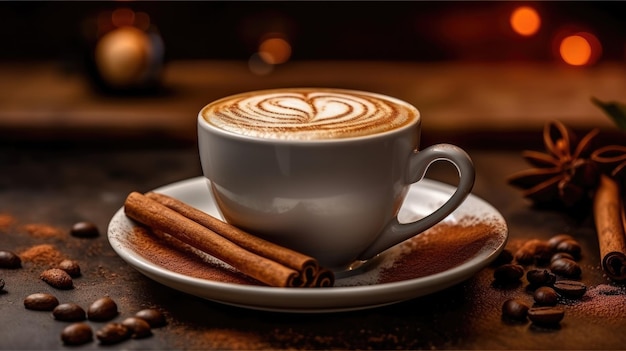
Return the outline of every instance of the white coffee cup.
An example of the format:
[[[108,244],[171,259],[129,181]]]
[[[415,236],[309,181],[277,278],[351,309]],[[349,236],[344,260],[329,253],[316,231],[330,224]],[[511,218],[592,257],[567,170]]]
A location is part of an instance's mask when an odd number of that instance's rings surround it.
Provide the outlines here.
[[[198,114],[198,145],[202,168],[216,203],[225,220],[234,225],[271,241],[315,257],[323,266],[340,271],[358,261],[368,260],[385,250],[424,231],[441,221],[459,206],[471,191],[474,181],[473,163],[467,153],[452,144],[436,144],[418,152],[421,125],[419,112],[414,106],[395,98],[363,91],[320,88],[288,88],[243,93],[218,100],[204,107]],[[422,179],[431,163],[438,160],[447,160],[455,165],[459,173],[459,182],[456,190],[447,202],[428,216],[411,223],[399,223],[397,216],[410,185]]]

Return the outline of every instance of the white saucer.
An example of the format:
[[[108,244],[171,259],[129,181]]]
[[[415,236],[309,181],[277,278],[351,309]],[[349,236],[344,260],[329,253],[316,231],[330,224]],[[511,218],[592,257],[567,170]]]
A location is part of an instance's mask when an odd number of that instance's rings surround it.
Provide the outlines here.
[[[486,218],[496,225],[488,243],[484,244],[460,264],[432,274],[408,276],[405,268],[403,279],[379,284],[379,275],[393,265],[394,261],[403,254],[402,243],[383,253],[374,267],[360,274],[337,279],[334,288],[278,288],[200,278],[181,273],[166,267],[156,259],[150,259],[132,243],[135,224],[125,216],[122,207],[111,219],[108,230],[108,238],[112,247],[120,257],[144,275],[167,286],[203,298],[227,304],[254,309],[287,312],[332,312],[372,308],[426,295],[446,288],[466,280],[490,263],[504,248],[508,235],[508,230],[504,219],[498,211],[483,200],[470,194],[464,203],[441,223],[453,225],[468,217],[481,219]],[[428,179],[423,179],[411,187],[399,217],[401,222],[427,215],[448,199],[454,188],[448,185]],[[177,198],[214,216],[221,218],[215,204],[204,177],[197,177],[167,185],[154,190]]]

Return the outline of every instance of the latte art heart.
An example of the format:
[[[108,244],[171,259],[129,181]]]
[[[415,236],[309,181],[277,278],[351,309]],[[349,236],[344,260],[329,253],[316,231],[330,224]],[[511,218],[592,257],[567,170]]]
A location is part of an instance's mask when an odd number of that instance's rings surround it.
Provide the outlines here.
[[[223,99],[209,105],[203,109],[202,116],[211,124],[226,131],[247,136],[274,139],[312,140],[345,138],[380,133],[404,126],[417,119],[417,111],[409,105],[373,94],[354,91],[323,89],[285,89],[264,91],[238,95]]]

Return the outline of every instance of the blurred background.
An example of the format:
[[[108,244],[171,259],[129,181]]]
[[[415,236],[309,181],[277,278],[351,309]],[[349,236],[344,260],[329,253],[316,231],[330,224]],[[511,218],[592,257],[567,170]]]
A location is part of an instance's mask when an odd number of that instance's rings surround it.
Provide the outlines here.
[[[548,119],[560,119],[575,128],[601,127],[608,130],[614,126],[590,100],[592,96],[607,101],[626,100],[626,23],[621,2],[583,1],[526,2],[522,1],[276,1],[197,1],[17,2],[0,2],[0,134],[4,140],[52,140],[72,138],[101,140],[146,138],[194,142],[196,114],[202,106],[219,97],[249,90],[289,86],[326,86],[370,90],[399,97],[416,105],[423,115],[424,132],[439,138],[463,137],[483,141],[486,134],[502,136],[497,142],[526,133],[537,133]]]

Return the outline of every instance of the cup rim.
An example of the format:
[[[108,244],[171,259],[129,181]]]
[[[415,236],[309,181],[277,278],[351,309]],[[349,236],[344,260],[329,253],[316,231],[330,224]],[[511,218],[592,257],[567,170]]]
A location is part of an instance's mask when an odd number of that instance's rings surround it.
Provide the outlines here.
[[[262,143],[279,144],[296,144],[300,145],[313,144],[330,144],[372,140],[382,138],[411,129],[418,127],[418,132],[420,132],[421,122],[421,113],[417,108],[408,102],[398,98],[380,93],[354,89],[319,87],[295,87],[291,88],[282,88],[264,89],[249,91],[228,95],[213,101],[203,106],[198,113],[197,118],[198,127],[203,129],[226,137]],[[337,138],[321,139],[295,139],[267,138],[236,133],[218,127],[208,122],[203,116],[203,111],[210,106],[218,103],[224,100],[256,92],[263,93],[269,93],[275,91],[287,91],[310,90],[312,89],[322,91],[334,91],[367,95],[390,101],[394,103],[406,106],[414,112],[415,116],[414,120],[400,127],[386,131],[377,133]]]

